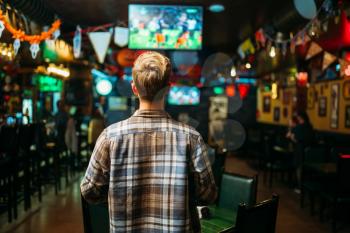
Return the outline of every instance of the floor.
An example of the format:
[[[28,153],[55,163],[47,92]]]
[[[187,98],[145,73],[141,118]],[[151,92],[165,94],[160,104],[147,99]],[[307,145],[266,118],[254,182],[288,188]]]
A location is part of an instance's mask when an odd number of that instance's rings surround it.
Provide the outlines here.
[[[30,211],[26,213],[20,213],[19,219],[15,222],[11,224],[4,223],[7,216],[0,216],[0,233],[7,233],[82,233],[83,229],[80,198],[79,184],[80,176],[77,176],[68,187],[55,196],[53,190],[48,190],[41,204],[37,203],[33,205],[36,206]],[[317,216],[310,216],[309,212],[307,208],[303,209],[299,208],[299,196],[290,189],[286,184],[278,183],[274,183],[272,190],[265,185],[261,175],[259,175],[258,197],[258,201],[264,200],[270,198],[273,192],[279,194],[280,200],[278,216],[276,229],[276,233],[331,233],[329,220],[324,223],[320,223]],[[228,157],[225,169],[229,172],[239,173],[245,175],[253,175],[258,172],[250,166],[247,159],[232,157]],[[350,233],[349,220],[347,224],[338,233]]]

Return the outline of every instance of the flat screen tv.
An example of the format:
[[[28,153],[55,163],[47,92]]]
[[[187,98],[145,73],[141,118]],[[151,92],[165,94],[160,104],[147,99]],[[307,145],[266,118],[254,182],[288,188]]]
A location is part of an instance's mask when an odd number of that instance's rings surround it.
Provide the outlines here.
[[[200,91],[197,87],[185,86],[172,86],[170,89],[168,96],[168,103],[171,105],[198,105],[200,102]]]
[[[203,8],[200,6],[187,6],[165,5],[129,4],[129,49],[170,49],[193,50],[200,50],[202,46]]]

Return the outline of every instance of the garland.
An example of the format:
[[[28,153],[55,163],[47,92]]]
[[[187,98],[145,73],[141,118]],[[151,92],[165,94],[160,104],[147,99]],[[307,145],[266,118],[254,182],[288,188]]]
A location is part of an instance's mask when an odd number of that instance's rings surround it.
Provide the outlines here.
[[[39,35],[27,35],[24,31],[19,29],[15,29],[10,23],[6,21],[6,17],[4,16],[2,11],[0,9],[0,20],[4,25],[7,30],[12,34],[13,38],[18,39],[21,41],[26,41],[30,43],[31,44],[38,44],[43,41],[51,38],[54,33],[60,28],[61,22],[60,20],[56,20],[48,31],[43,32]]]

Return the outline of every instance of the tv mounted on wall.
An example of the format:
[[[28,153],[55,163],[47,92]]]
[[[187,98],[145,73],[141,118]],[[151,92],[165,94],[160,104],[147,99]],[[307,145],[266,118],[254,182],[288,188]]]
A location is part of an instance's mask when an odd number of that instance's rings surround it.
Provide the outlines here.
[[[159,5],[135,4],[129,4],[129,49],[170,49],[193,50],[200,50],[202,46],[203,11],[203,7],[197,6]]]

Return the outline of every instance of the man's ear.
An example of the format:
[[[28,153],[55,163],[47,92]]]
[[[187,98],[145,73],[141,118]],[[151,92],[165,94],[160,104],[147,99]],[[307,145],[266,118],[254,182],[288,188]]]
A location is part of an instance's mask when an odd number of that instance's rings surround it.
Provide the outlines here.
[[[139,93],[134,82],[135,81],[131,81],[131,84],[132,90],[134,94],[134,95],[139,96]]]

